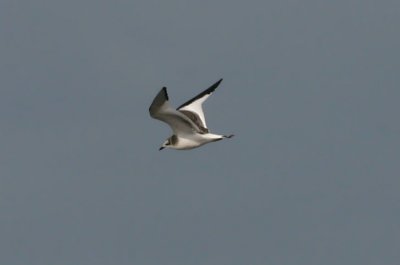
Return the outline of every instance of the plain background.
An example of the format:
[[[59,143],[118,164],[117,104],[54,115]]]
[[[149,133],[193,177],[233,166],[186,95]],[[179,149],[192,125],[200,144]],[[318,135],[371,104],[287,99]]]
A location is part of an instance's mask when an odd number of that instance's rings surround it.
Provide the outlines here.
[[[7,265],[186,264],[305,264],[371,264],[398,265],[400,258],[400,141],[399,108],[400,90],[400,2],[396,0],[346,0],[324,1],[308,0],[234,1],[68,0],[1,0],[0,8],[0,263]],[[167,86],[172,104],[177,106],[208,87],[220,78],[225,79],[205,105],[208,125],[215,133],[236,134],[235,138],[207,145],[191,151],[157,150],[171,131],[166,125],[149,117],[148,106],[161,87]]]

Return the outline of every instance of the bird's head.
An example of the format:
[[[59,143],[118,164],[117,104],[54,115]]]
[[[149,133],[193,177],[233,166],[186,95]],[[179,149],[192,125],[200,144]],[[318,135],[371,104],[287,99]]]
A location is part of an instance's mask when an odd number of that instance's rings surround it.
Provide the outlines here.
[[[159,151],[164,150],[162,149],[166,148],[170,147],[171,143],[170,138],[168,138],[168,139],[164,141],[164,142],[159,149]]]

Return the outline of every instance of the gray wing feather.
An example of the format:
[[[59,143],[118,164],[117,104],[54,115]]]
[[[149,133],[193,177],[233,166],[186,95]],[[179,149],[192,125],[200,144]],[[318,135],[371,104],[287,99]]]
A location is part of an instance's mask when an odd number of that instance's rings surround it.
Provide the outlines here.
[[[200,128],[191,120],[185,115],[171,107],[168,101],[168,96],[167,91],[165,87],[163,87],[154,99],[149,109],[150,116],[155,119],[161,120],[169,125],[173,131],[175,135],[190,134],[197,132],[201,132]]]

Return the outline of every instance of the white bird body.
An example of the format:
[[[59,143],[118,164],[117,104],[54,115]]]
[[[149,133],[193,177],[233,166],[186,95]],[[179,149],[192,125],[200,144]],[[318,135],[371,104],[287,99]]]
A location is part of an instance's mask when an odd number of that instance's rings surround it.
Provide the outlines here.
[[[225,138],[231,138],[233,135],[228,136],[215,134],[210,133],[207,127],[203,110],[202,105],[204,102],[218,86],[221,83],[222,79],[220,80],[204,91],[199,94],[176,109],[171,106],[168,101],[168,96],[166,87],[163,87],[154,99],[149,109],[151,117],[162,121],[168,124],[171,128],[174,134],[166,140],[160,148],[161,151],[164,147],[181,150],[192,149],[210,142],[221,140]]]
[[[207,133],[205,134],[192,134],[191,136],[187,137],[182,136],[182,135],[177,138],[177,142],[173,145],[167,146],[170,148],[183,150],[192,149],[200,146],[213,141],[217,141],[223,139],[224,137],[225,136],[215,134]]]

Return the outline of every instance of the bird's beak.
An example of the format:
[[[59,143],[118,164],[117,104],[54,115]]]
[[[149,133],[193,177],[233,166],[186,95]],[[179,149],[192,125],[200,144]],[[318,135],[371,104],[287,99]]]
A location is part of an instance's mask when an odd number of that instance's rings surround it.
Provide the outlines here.
[[[159,151],[163,150],[165,147],[161,146],[159,149]]]

